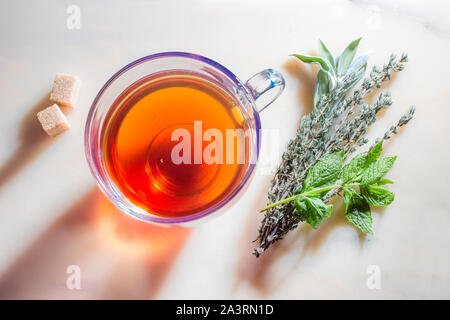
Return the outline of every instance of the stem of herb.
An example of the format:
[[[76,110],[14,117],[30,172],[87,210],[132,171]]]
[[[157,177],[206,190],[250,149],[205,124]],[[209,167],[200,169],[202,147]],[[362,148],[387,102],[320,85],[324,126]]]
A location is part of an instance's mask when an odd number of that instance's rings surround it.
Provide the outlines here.
[[[317,194],[334,189],[341,188],[345,186],[358,186],[361,184],[357,183],[353,183],[349,184],[338,184],[321,188],[314,189],[309,191],[292,196],[279,201],[272,204],[268,206],[261,210],[259,211],[262,212],[266,211],[281,204],[289,202],[294,201],[297,196],[309,196]]]

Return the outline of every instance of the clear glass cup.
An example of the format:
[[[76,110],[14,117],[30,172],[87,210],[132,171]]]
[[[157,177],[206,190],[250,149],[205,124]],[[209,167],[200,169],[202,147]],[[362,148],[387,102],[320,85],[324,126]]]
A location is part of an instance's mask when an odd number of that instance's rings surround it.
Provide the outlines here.
[[[112,203],[124,212],[143,221],[164,224],[175,224],[190,225],[194,222],[201,220],[223,211],[235,202],[238,194],[242,194],[253,173],[259,156],[261,139],[261,126],[259,113],[274,101],[283,91],[285,83],[282,75],[272,69],[263,70],[252,77],[245,83],[241,81],[230,71],[215,61],[199,55],[181,52],[165,52],[147,56],[130,63],[111,77],[102,88],[94,100],[87,118],[85,130],[85,153],[91,171],[99,187]],[[102,156],[101,137],[104,120],[111,107],[122,92],[137,81],[147,76],[171,70],[192,72],[212,81],[228,92],[238,103],[250,131],[249,139],[250,161],[242,179],[228,195],[216,204],[200,212],[182,217],[163,217],[147,212],[133,204],[122,194],[109,176]]]

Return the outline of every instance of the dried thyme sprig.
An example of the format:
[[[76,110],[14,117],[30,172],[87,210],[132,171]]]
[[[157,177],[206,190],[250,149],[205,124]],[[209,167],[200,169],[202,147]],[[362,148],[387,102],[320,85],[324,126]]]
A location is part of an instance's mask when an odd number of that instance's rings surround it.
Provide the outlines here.
[[[375,144],[381,141],[382,140],[387,140],[391,138],[394,134],[397,134],[399,128],[405,125],[413,118],[415,111],[415,107],[411,106],[408,112],[403,115],[396,124],[392,126],[386,131],[382,137],[378,138],[375,140]]]
[[[383,68],[373,67],[368,78],[364,79],[360,87],[347,98],[347,92],[360,81],[365,72],[367,65],[368,55],[363,55],[354,59],[360,38],[349,44],[340,57],[335,60],[323,42],[319,41],[319,49],[320,57],[313,57],[301,55],[293,55],[304,62],[317,64],[321,67],[317,77],[316,90],[314,97],[314,107],[311,113],[303,117],[295,138],[290,141],[288,145],[273,179],[268,194],[269,203],[274,203],[293,196],[301,191],[306,173],[319,159],[328,154],[343,150],[347,156],[355,150],[356,146],[362,146],[368,142],[366,136],[367,128],[377,120],[377,114],[381,109],[389,107],[392,103],[390,93],[381,93],[374,104],[368,105],[363,100],[366,95],[381,87],[383,82],[391,78],[392,72],[402,71],[407,60],[407,55],[403,53],[399,59],[393,54]],[[302,220],[299,216],[294,214],[295,208],[292,203],[287,202],[267,210],[260,227],[258,237],[259,247],[253,252],[257,257],[273,243],[283,238],[286,233],[297,227]],[[407,115],[403,116],[397,125],[388,130],[384,138],[390,138],[399,126],[406,124],[411,119],[414,109]],[[329,199],[340,190],[333,190],[328,194],[324,196],[324,201]]]

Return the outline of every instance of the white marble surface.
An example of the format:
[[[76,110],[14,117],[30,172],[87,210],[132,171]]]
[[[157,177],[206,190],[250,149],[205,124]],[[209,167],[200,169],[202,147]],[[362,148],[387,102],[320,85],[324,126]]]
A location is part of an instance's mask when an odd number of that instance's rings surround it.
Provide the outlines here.
[[[444,1],[270,1],[85,1],[1,1],[0,6],[0,96],[2,102],[0,124],[0,298],[385,298],[450,298],[450,200],[448,189],[450,156],[448,122],[450,117],[449,64],[450,45],[449,4]],[[387,86],[393,92],[394,104],[371,130],[371,138],[378,136],[412,104],[417,106],[416,118],[387,145],[386,154],[396,154],[399,158],[390,174],[395,183],[396,200],[390,207],[374,212],[375,235],[364,237],[343,221],[342,214],[334,215],[315,232],[304,225],[258,261],[250,254],[259,219],[257,210],[263,206],[270,176],[258,173],[238,203],[225,214],[194,229],[162,228],[134,221],[114,209],[97,190],[83,155],[83,126],[90,104],[103,83],[120,67],[141,56],[163,51],[185,51],[198,53],[223,63],[244,80],[265,67],[278,68],[285,76],[288,85],[279,100],[262,114],[263,127],[280,130],[280,140],[284,144],[292,137],[301,117],[310,109],[315,71],[287,57],[292,53],[314,53],[318,38],[323,39],[333,52],[340,52],[348,42],[359,36],[364,37],[360,47],[361,52],[373,50],[371,63],[383,63],[391,52],[408,51],[410,59],[407,69]],[[78,107],[68,115],[73,129],[57,139],[46,138],[39,129],[34,114],[45,106],[54,75],[57,71],[77,74],[83,81]],[[79,265],[82,272],[81,290],[68,290],[66,268],[70,265]],[[81,30],[70,30],[66,28],[67,6],[77,4],[81,10]],[[367,286],[367,267],[377,265],[381,273],[381,289],[372,291]]]

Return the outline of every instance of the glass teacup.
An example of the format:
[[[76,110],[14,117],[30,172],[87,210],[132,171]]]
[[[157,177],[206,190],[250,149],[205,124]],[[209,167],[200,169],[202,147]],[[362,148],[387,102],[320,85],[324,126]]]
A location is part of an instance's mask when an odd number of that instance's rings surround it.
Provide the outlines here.
[[[225,67],[212,60],[195,54],[179,52],[168,52],[151,55],[134,61],[117,72],[103,87],[94,100],[87,119],[85,133],[85,152],[91,170],[100,188],[110,201],[127,214],[144,221],[165,224],[187,224],[223,211],[233,203],[248,183],[253,173],[259,156],[261,139],[261,126],[259,113],[274,101],[284,89],[284,79],[279,73],[271,69],[261,71],[244,83]],[[228,163],[228,154],[222,156],[223,162],[218,162],[218,149],[210,153],[216,162],[201,158],[199,162],[188,163],[174,159],[174,150],[180,146],[180,140],[173,140],[184,133],[196,135],[197,130],[203,130],[202,125],[206,126],[201,138],[210,138],[214,125],[222,127],[214,138],[216,143],[221,133],[232,129],[245,131],[242,162],[236,163],[239,154]],[[191,149],[196,157],[195,144],[178,153],[184,160]],[[207,154],[201,146],[201,157]],[[222,104],[224,111],[214,108]],[[228,178],[232,183],[224,183]],[[225,129],[227,122],[231,127]]]

